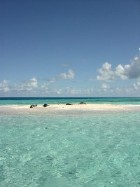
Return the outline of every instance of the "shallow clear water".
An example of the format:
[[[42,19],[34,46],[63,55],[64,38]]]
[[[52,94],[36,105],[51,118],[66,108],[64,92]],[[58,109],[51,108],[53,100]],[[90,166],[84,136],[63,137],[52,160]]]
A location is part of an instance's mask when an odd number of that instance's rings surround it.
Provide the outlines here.
[[[0,115],[0,187],[64,187],[123,187],[135,187],[140,186],[140,114],[137,112],[129,112],[121,113],[104,113],[89,115],[72,115],[66,116],[62,115],[52,116],[39,115],[41,116],[27,115],[22,116],[18,115]]]

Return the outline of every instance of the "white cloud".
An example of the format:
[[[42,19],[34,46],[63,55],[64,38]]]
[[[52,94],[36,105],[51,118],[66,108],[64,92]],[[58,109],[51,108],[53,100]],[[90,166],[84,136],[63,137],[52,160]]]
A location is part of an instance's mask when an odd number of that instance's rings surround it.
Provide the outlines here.
[[[116,73],[120,78],[125,79],[123,78],[132,79],[136,79],[140,77],[140,57],[138,56],[134,57],[134,58],[131,64],[123,65],[125,66],[121,65],[118,65],[116,68]],[[117,71],[120,70],[122,71]]]
[[[97,76],[97,80],[105,81],[109,81],[114,79],[115,78],[114,73],[111,68],[111,64],[110,64],[107,62],[103,64],[102,68],[99,69],[99,71],[100,75]]]
[[[31,79],[27,82],[27,85],[32,87],[33,88],[39,87],[38,86],[38,82],[36,78],[35,77]]]
[[[0,82],[0,91],[4,92],[5,93],[10,91],[9,84],[8,86],[8,81],[6,80],[2,80],[4,81]]]
[[[138,79],[140,76],[140,56],[135,56],[137,57],[133,57],[135,58],[133,59],[131,64],[128,64],[124,65],[120,64],[117,66],[116,67],[114,71],[112,70],[111,65],[112,64],[107,63],[107,62],[103,64],[101,68],[99,70],[100,75],[97,76],[97,80],[105,81],[109,81],[113,80],[118,77],[123,80],[126,79]]]
[[[74,71],[70,69],[69,69],[67,73],[62,73],[58,76],[62,79],[74,79],[75,75]]]
[[[89,89],[82,90],[81,94],[82,93],[84,93],[84,95],[92,95],[94,92],[93,88],[89,88]]]
[[[47,84],[49,85],[55,83],[56,79],[55,78],[51,78],[47,80]]]
[[[36,88],[38,87],[38,82],[36,78],[34,76],[33,78],[21,84],[16,86],[15,89],[15,90],[20,91],[31,91]]]
[[[69,94],[73,95],[77,95],[81,94],[81,90],[79,89],[80,90],[76,89],[71,89],[70,91],[69,89]]]
[[[114,75],[115,73],[116,75],[117,76],[124,80],[125,79],[127,79],[126,72],[125,74],[125,69],[127,69],[127,67],[123,67],[120,63],[116,68]]]
[[[110,86],[108,84],[104,83],[103,83],[101,87],[104,91],[106,91],[110,89]]]
[[[63,91],[61,90],[63,89],[60,89],[56,90],[56,93],[57,95],[61,95]]]
[[[93,96],[94,91],[93,88],[91,88],[79,89],[81,88],[77,89],[79,88],[68,87],[63,90],[63,94],[64,94],[68,96]]]
[[[140,80],[139,80],[133,84],[134,89],[136,90],[140,89]]]
[[[128,78],[132,79],[136,79],[140,77],[140,55],[139,57],[135,57],[131,64],[129,65],[128,66],[126,70],[127,72],[126,71]]]
[[[50,88],[47,87],[43,88],[43,90],[41,92],[46,95],[51,96],[55,96],[63,94],[63,90],[58,88],[59,89]]]
[[[67,96],[77,96],[81,95],[82,92],[81,89],[79,89],[71,87],[67,87],[63,90],[63,94]]]

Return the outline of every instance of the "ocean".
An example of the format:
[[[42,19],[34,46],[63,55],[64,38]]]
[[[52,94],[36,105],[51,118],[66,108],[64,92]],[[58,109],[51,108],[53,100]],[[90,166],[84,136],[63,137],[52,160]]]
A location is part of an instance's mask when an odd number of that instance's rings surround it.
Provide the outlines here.
[[[64,104],[70,102],[74,104],[75,103],[83,102],[90,103],[101,104],[105,103],[116,104],[140,104],[140,97],[0,97],[0,105],[20,104],[21,105],[39,104],[45,104],[43,103],[54,104]]]
[[[134,111],[104,112],[82,113],[54,115],[42,114],[38,115],[26,114],[10,115],[4,114],[0,114],[0,187],[140,187],[140,112],[132,110]],[[46,103],[50,104],[67,103],[78,103],[82,101],[88,103],[101,103],[126,104],[140,105],[140,98],[0,98],[0,105],[35,104],[42,104]]]

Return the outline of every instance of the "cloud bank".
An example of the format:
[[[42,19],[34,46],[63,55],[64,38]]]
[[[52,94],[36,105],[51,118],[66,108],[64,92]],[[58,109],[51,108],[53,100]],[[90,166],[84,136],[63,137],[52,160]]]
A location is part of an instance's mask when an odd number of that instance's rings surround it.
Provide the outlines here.
[[[71,80],[69,79],[74,79],[75,75],[74,71],[70,69],[69,68],[68,72],[64,73],[62,73],[58,76],[62,79],[66,79],[64,80],[68,79]]]
[[[0,92],[1,92],[5,93],[10,91],[10,88],[7,80],[4,80],[0,82]]]
[[[32,78],[27,81],[25,81],[25,82],[18,85],[16,85],[14,89],[18,91],[31,91],[36,88],[38,87],[38,82],[36,78],[34,77]]]
[[[98,71],[100,75],[97,76],[97,80],[106,81],[113,80],[115,77],[115,75],[113,71],[112,70],[112,65],[107,62],[102,65],[102,66]]]
[[[36,77],[32,77],[32,78],[23,82],[17,83],[10,83],[6,80],[0,81],[0,96],[139,96],[140,92],[140,56],[136,56],[131,62],[130,64],[124,64],[126,65],[119,64],[114,68],[111,63],[105,62],[102,66],[98,71],[98,75],[92,81],[93,84],[89,85],[91,82],[81,82],[84,80],[71,81],[78,84],[76,85],[70,83],[71,80],[75,79],[75,72],[71,69],[69,69],[65,72],[60,73],[53,77],[49,77],[45,79],[37,79]],[[119,80],[126,80],[127,82],[121,81]],[[97,79],[101,83],[97,83]],[[95,84],[94,86],[93,81]]]
[[[140,56],[138,56],[134,58],[130,64],[128,64],[124,65],[120,64],[113,70],[112,69],[112,65],[107,62],[103,64],[101,68],[98,70],[99,74],[96,78],[98,79],[96,80],[105,81],[110,81],[116,79],[114,78],[119,78],[123,80],[128,79],[136,79],[140,78]]]
[[[64,80],[68,80],[69,81],[74,79],[75,77],[75,73],[72,69],[68,69],[68,71],[66,72],[61,73],[53,77],[50,77],[45,80],[39,80],[35,77],[33,77],[30,79],[23,82],[18,83],[14,83],[9,85],[9,82],[6,80],[0,81],[0,95],[3,96],[3,95],[5,96],[10,94],[15,96],[20,95],[20,96],[23,95],[27,96],[28,95],[38,95],[40,96],[44,94],[45,95],[52,95],[50,96],[56,95],[60,95],[65,93],[65,88],[59,88],[59,83],[57,83]],[[53,86],[54,85],[56,86]]]

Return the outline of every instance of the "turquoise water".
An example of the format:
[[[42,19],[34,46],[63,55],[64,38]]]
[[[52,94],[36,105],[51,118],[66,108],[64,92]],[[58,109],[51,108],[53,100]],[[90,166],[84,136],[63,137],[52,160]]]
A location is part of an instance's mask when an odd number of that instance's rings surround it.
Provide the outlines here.
[[[5,97],[0,97],[0,105],[18,104],[28,104],[26,105],[35,104],[42,104],[46,103],[51,104],[64,104],[69,102],[74,103],[78,103],[84,101],[82,102],[91,103],[104,103],[121,104],[140,104],[140,97],[106,97],[80,97],[76,98],[66,97],[67,98],[63,97],[64,98],[59,97],[53,98],[55,97],[50,98],[44,97]]]
[[[140,187],[140,116],[139,112],[126,112],[122,113],[118,112],[116,113],[98,113],[87,115],[82,115],[78,114],[72,115],[37,115],[0,115],[0,187]]]

